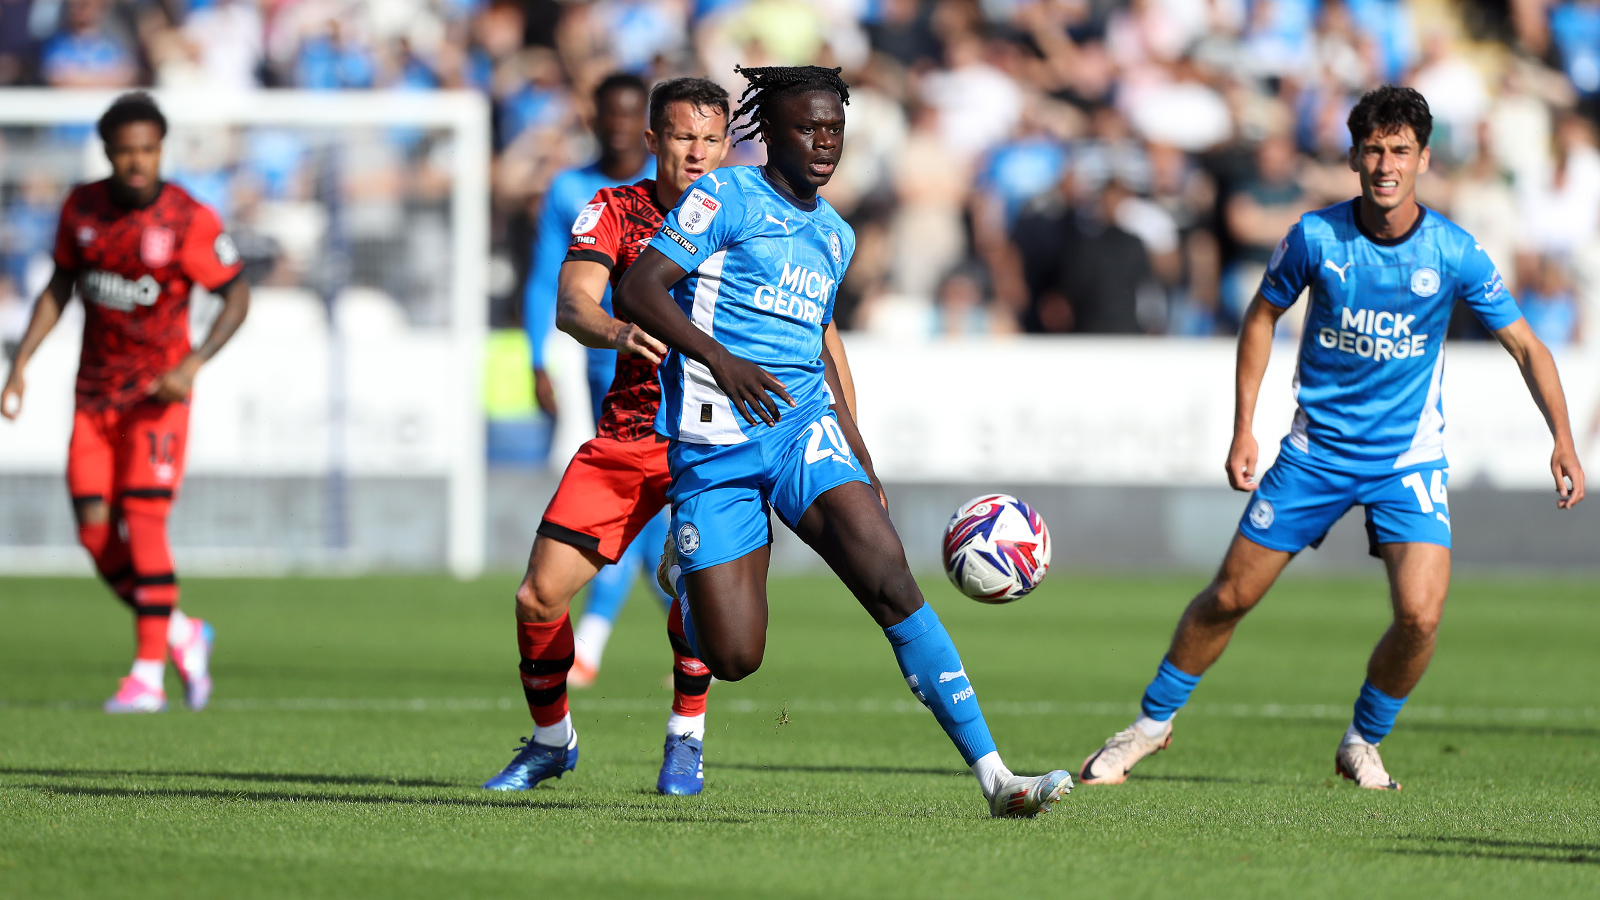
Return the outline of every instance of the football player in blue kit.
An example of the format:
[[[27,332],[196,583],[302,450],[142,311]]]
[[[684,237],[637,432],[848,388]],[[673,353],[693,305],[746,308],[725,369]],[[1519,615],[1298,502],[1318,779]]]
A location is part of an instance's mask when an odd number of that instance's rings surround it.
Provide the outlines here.
[[[1189,605],[1145,694],[1139,718],[1084,762],[1080,782],[1120,784],[1138,761],[1170,744],[1173,714],[1185,704],[1203,674],[1221,655],[1239,621],[1256,605],[1296,553],[1319,544],[1332,525],[1355,504],[1364,505],[1370,549],[1387,567],[1394,619],[1371,656],[1350,724],[1336,752],[1336,771],[1364,788],[1398,790],[1376,751],[1431,659],[1449,582],[1451,537],[1441,395],[1445,333],[1455,303],[1461,300],[1512,355],[1555,439],[1550,465],[1561,509],[1570,509],[1584,498],[1584,475],[1576,455],[1562,387],[1551,354],[1534,335],[1485,251],[1461,228],[1415,201],[1415,182],[1428,168],[1431,115],[1421,93],[1388,85],[1366,94],[1349,115],[1350,165],[1360,178],[1361,197],[1304,215],[1279,246],[1241,327],[1237,360],[1235,433],[1225,468],[1233,489],[1254,492],[1217,576]],[[1252,433],[1253,411],[1270,352],[1275,322],[1306,288],[1310,294],[1295,380],[1298,408],[1277,460],[1258,484],[1254,479],[1258,448]]]
[[[741,69],[750,84],[734,117],[749,115],[744,137],[759,136],[768,147],[766,165],[718,169],[698,179],[667,218],[661,230],[618,287],[615,303],[627,316],[673,349],[660,369],[663,392],[656,428],[669,438],[671,529],[685,637],[717,678],[736,682],[757,670],[764,655],[767,621],[766,581],[771,543],[769,508],[825,560],[884,631],[910,688],[931,711],[971,767],[995,816],[1031,816],[1052,806],[1072,785],[1067,771],[1032,777],[1014,776],[1002,763],[957,650],[912,577],[864,444],[846,405],[834,360],[822,340],[837,290],[856,245],[852,230],[817,191],[831,179],[843,148],[848,87],[833,69],[808,66]]]

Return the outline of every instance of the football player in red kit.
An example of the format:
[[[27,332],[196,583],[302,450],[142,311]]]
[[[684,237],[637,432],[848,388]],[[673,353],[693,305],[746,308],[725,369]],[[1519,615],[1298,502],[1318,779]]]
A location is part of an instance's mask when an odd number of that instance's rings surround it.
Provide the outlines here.
[[[55,273],[38,299],[0,399],[0,414],[12,420],[21,412],[27,364],[76,290],[85,303],[85,322],[66,475],[82,542],[111,590],[135,612],[136,656],[131,672],[103,708],[112,713],[155,712],[165,709],[164,672],[169,645],[191,709],[203,709],[212,690],[208,667],[213,634],[210,624],[177,611],[178,592],[165,524],[183,476],[191,389],[196,373],[232,336],[246,316],[250,298],[237,251],[215,212],[159,176],[166,119],[152,99],[141,91],[118,98],[97,125],[114,173],[109,179],[75,187],[62,208],[54,254]],[[223,308],[202,346],[190,348],[189,296],[196,283],[223,297]]]

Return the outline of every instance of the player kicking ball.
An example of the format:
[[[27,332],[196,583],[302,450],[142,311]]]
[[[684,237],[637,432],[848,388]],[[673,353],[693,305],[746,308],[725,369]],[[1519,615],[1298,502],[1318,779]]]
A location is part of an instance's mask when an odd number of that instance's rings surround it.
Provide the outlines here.
[[[678,595],[684,639],[717,678],[736,682],[757,670],[764,654],[767,620],[766,580],[771,542],[769,507],[825,560],[883,630],[911,689],[928,706],[974,772],[995,816],[1031,816],[1052,806],[1072,785],[1065,770],[1033,778],[1014,776],[1001,762],[956,648],[931,607],[922,598],[882,501],[882,490],[847,405],[837,363],[823,336],[832,319],[834,296],[854,249],[853,231],[817,191],[830,180],[843,149],[847,87],[835,70],[808,66],[743,69],[750,86],[734,120],[750,113],[745,138],[759,135],[768,147],[767,165],[713,171],[694,183],[617,288],[616,307],[673,349],[661,369],[663,392],[656,428],[671,439],[668,452]]]
[[[1428,167],[1431,114],[1421,93],[1386,85],[1365,95],[1349,115],[1350,167],[1359,174],[1361,197],[1304,215],[1279,246],[1241,327],[1237,364],[1235,433],[1226,466],[1233,489],[1255,492],[1216,578],[1189,605],[1141,705],[1143,714],[1085,761],[1079,779],[1088,784],[1121,784],[1138,761],[1170,745],[1173,717],[1224,650],[1238,622],[1256,605],[1296,553],[1319,542],[1352,505],[1364,505],[1372,554],[1384,560],[1395,619],[1372,653],[1350,725],[1336,751],[1336,771],[1364,788],[1398,790],[1377,750],[1431,659],[1449,582],[1451,537],[1441,395],[1444,337],[1455,302],[1463,301],[1513,356],[1556,441],[1550,464],[1561,509],[1570,509],[1584,498],[1584,475],[1575,452],[1562,387],[1551,355],[1530,329],[1487,254],[1465,231],[1415,200],[1415,181]],[[1258,484],[1253,479],[1258,450],[1251,428],[1258,391],[1270,354],[1274,323],[1307,287],[1311,294],[1296,376],[1298,410],[1277,460]]]
[[[191,388],[197,371],[226,343],[246,317],[250,298],[238,254],[215,212],[159,176],[166,119],[149,95],[134,92],[118,98],[97,123],[113,172],[109,179],[75,187],[62,208],[54,254],[55,272],[36,304],[0,400],[0,413],[12,420],[21,412],[26,364],[59,319],[75,288],[85,303],[85,322],[66,475],[82,543],[110,588],[135,614],[137,646],[132,670],[103,708],[110,713],[160,712],[166,708],[164,673],[169,646],[191,709],[204,709],[213,688],[208,668],[213,636],[211,625],[176,610],[179,596],[165,525],[183,476]],[[196,282],[222,297],[223,307],[203,345],[192,350],[189,338],[189,296]]]

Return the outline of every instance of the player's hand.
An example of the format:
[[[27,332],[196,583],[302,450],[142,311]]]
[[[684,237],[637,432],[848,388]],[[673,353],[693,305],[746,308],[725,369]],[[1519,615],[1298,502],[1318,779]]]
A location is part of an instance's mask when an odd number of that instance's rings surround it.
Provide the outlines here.
[[[8,380],[0,394],[0,415],[9,420],[15,420],[21,412],[23,395],[25,390],[25,382],[20,373],[14,372]]]
[[[639,355],[656,364],[660,363],[667,353],[667,347],[635,324],[618,321],[618,328],[612,336],[611,341],[613,348],[619,352]]]
[[[186,358],[176,367],[156,379],[147,390],[148,395],[161,402],[179,402],[187,399],[192,391],[193,380],[200,366],[198,358],[191,356]]]
[[[1569,446],[1558,446],[1552,455],[1551,470],[1555,480],[1558,497],[1558,508],[1570,509],[1578,504],[1585,496],[1585,476],[1574,449]]]
[[[781,382],[773,375],[754,363],[724,351],[708,366],[716,381],[730,400],[734,408],[752,425],[762,422],[771,427],[781,419],[780,409],[769,393],[779,395],[791,408],[796,405]]]
[[[553,383],[544,369],[536,367],[533,371],[535,400],[540,410],[552,420],[556,420],[559,416],[559,409]]]
[[[1242,432],[1236,434],[1231,445],[1226,466],[1229,483],[1234,490],[1247,492],[1256,490],[1259,485],[1254,479],[1258,455],[1258,443],[1250,432]]]

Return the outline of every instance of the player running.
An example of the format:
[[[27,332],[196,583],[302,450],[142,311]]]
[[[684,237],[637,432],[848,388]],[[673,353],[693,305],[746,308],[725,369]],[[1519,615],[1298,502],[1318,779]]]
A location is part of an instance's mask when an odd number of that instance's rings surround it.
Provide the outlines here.
[[[557,318],[559,278],[569,251],[572,225],[600,189],[632,184],[657,171],[643,137],[647,127],[646,113],[649,91],[640,77],[619,72],[604,79],[594,90],[594,130],[601,155],[591,164],[557,173],[546,193],[538,222],[524,298],[524,326],[530,342],[535,391],[540,408],[553,417],[559,413],[554,386],[546,371],[545,342]],[[644,564],[657,562],[655,554],[666,533],[665,513],[647,523],[638,542],[624,545],[622,557],[601,570],[592,581],[584,611],[576,629],[575,658],[569,678],[572,687],[587,687],[595,681],[612,627],[624,607],[636,577]],[[609,345],[589,347],[586,354],[586,374],[595,422],[602,418],[602,403],[612,383],[619,354]],[[609,314],[611,286],[602,280],[601,306]]]
[[[615,377],[605,398],[597,435],[576,453],[545,513],[516,600],[522,681],[536,731],[507,767],[483,786],[493,790],[523,790],[575,768],[578,752],[565,692],[574,660],[574,633],[568,612],[571,599],[609,563],[615,563],[648,522],[664,509],[668,479],[665,441],[653,429],[661,394],[656,369],[667,349],[639,327],[605,312],[601,300],[654,236],[664,216],[691,182],[719,166],[727,151],[728,95],[724,89],[707,79],[685,78],[663,83],[650,95],[650,130],[645,133],[656,162],[656,176],[625,187],[601,189],[570,226],[570,249],[560,274],[559,326],[587,346],[618,351]],[[703,789],[704,698],[712,676],[680,637],[673,636],[674,696],[657,788],[662,794],[695,795]]]
[[[668,437],[678,591],[684,637],[718,679],[739,680],[756,671],[763,658],[767,619],[766,578],[770,553],[770,507],[836,571],[888,637],[910,689],[928,706],[974,771],[995,816],[1031,816],[1049,807],[1071,788],[1069,774],[1059,770],[1036,778],[1014,777],[1001,762],[954,644],[918,590],[882,500],[882,490],[847,405],[835,358],[822,335],[831,324],[835,292],[855,247],[853,231],[817,191],[830,180],[842,152],[848,87],[834,70],[808,66],[742,69],[750,85],[735,119],[750,113],[745,139],[758,134],[767,145],[768,164],[711,172],[694,183],[617,289],[617,308],[673,349],[662,368],[663,395],[655,427]]]
[[[82,543],[113,592],[135,612],[137,648],[132,670],[103,708],[110,713],[159,712],[166,708],[164,673],[169,646],[192,710],[205,708],[212,688],[208,667],[214,633],[210,624],[177,611],[179,595],[165,525],[183,476],[191,388],[198,370],[225,344],[245,319],[250,300],[238,254],[215,212],[158,175],[167,121],[151,97],[141,92],[120,96],[99,120],[98,129],[113,170],[110,179],[75,187],[62,207],[54,255],[55,273],[38,299],[0,399],[0,413],[13,420],[21,412],[26,364],[60,317],[75,288],[85,301],[85,322],[66,475]],[[223,307],[203,345],[190,349],[189,297],[194,283],[222,296]]]
[[[1255,492],[1215,580],[1190,603],[1142,701],[1142,715],[1085,761],[1079,779],[1086,784],[1120,784],[1139,760],[1171,744],[1173,716],[1223,651],[1239,621],[1256,605],[1296,553],[1319,542],[1351,505],[1364,505],[1371,552],[1385,561],[1395,621],[1373,650],[1350,724],[1336,751],[1336,771],[1364,788],[1398,790],[1377,750],[1430,661],[1448,588],[1451,538],[1441,395],[1444,334],[1455,303],[1462,300],[1513,356],[1556,441],[1550,464],[1562,510],[1584,499],[1584,475],[1576,455],[1560,380],[1551,355],[1534,335],[1484,250],[1461,228],[1415,201],[1415,179],[1428,169],[1431,116],[1425,99],[1413,89],[1385,86],[1366,94],[1349,115],[1350,167],[1360,175],[1361,197],[1305,215],[1280,244],[1241,327],[1237,364],[1235,433],[1226,465],[1233,489]],[[1258,484],[1253,479],[1258,452],[1251,423],[1276,321],[1307,287],[1311,295],[1296,375],[1297,413],[1276,462]]]

